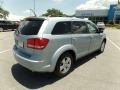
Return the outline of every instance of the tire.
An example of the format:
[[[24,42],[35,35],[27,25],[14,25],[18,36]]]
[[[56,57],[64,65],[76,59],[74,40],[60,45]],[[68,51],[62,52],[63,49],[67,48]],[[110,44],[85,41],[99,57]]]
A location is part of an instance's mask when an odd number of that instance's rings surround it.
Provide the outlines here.
[[[12,31],[15,31],[15,29],[12,29]]]
[[[62,54],[58,60],[57,65],[56,63],[56,67],[54,73],[54,74],[59,77],[63,77],[70,73],[71,70],[73,66],[73,56],[69,53],[65,53],[63,54]]]
[[[102,53],[103,53],[105,48],[106,43],[107,42],[103,41],[100,47],[99,52]]]
[[[3,32],[7,31],[5,30],[7,29],[3,28]]]

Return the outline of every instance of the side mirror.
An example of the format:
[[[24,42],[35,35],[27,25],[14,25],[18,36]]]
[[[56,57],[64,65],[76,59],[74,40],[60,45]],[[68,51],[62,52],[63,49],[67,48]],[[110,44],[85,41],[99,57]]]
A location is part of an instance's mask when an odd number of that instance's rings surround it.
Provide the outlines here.
[[[99,33],[103,33],[105,29],[106,28],[97,28],[99,29]]]

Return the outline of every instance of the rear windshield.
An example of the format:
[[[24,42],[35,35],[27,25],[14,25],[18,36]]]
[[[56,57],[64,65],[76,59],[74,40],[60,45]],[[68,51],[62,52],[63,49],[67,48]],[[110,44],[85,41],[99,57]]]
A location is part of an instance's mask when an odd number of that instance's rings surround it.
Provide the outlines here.
[[[44,20],[28,20],[26,21],[27,20],[21,22],[19,28],[18,26],[18,30],[21,34],[26,35],[37,35],[39,31],[41,26],[42,26]]]

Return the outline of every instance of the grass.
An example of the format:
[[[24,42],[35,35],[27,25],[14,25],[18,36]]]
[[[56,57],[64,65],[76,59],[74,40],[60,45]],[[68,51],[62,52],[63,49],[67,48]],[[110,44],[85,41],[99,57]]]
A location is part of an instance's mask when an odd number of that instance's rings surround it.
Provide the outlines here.
[[[114,27],[118,29],[120,29],[120,24],[106,24],[107,27]]]
[[[115,26],[117,29],[120,29],[120,24],[119,24]]]

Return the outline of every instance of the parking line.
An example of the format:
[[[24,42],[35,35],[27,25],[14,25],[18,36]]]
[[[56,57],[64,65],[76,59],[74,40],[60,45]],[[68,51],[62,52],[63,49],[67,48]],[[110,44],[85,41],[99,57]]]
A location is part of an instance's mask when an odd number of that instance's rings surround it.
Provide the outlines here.
[[[12,49],[6,49],[8,50],[1,51],[0,54],[10,51]]]
[[[113,44],[119,51],[120,49],[120,47],[111,40],[108,38],[107,37],[108,41],[112,42],[110,43]]]

